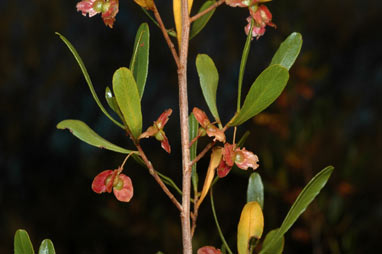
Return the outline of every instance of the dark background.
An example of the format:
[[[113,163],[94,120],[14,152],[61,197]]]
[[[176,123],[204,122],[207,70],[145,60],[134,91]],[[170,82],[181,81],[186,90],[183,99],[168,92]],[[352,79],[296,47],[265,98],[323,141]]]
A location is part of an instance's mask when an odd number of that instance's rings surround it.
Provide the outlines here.
[[[60,32],[74,44],[85,62],[98,94],[102,99],[106,85],[110,86],[113,72],[118,68],[129,64],[135,33],[140,23],[149,21],[151,36],[149,75],[143,100],[144,128],[148,127],[166,108],[174,108],[174,113],[165,129],[174,151],[169,157],[155,140],[142,141],[147,154],[158,170],[170,176],[180,185],[181,166],[179,148],[176,70],[160,32],[132,1],[120,0],[120,9],[114,29],[107,28],[100,17],[86,18],[76,11],[74,0],[13,0],[0,1],[0,253],[13,253],[13,235],[19,227],[29,231],[36,250],[44,238],[53,239],[57,253],[154,253],[159,250],[169,253],[181,253],[181,239],[179,217],[176,210],[144,168],[129,160],[125,171],[133,180],[135,195],[130,203],[120,203],[110,194],[96,195],[90,188],[93,177],[103,170],[116,168],[123,161],[123,155],[95,148],[83,143],[65,131],[55,130],[56,123],[67,118],[81,119],[102,136],[121,146],[132,148],[124,134],[101,113],[93,100],[78,66],[68,50],[53,32]],[[336,169],[324,190],[286,236],[285,253],[374,253],[380,245],[382,225],[381,180],[382,123],[381,118],[382,72],[381,1],[329,0],[297,0],[293,1],[274,1],[267,4],[273,14],[277,29],[269,28],[261,39],[253,41],[244,82],[244,93],[257,76],[269,63],[280,42],[295,30],[303,35],[304,43],[300,56],[292,69],[289,83],[282,95],[272,106],[239,129],[239,137],[247,130],[252,132],[245,146],[259,156],[261,165],[258,170],[266,184],[265,205],[265,232],[278,227],[301,189],[319,170],[328,165],[334,165]],[[213,58],[220,73],[217,103],[223,122],[228,121],[236,107],[236,85],[241,54],[245,39],[243,28],[248,13],[246,9],[221,6],[206,27],[190,44],[189,86],[190,108],[196,106],[208,111],[202,98],[194,64],[196,53],[207,53]],[[245,199],[247,180],[250,172],[233,171],[213,188],[220,222],[231,248],[235,249],[236,228]],[[194,245],[221,245],[207,200],[202,204]],[[158,1],[157,5],[168,27],[173,26],[171,1]],[[205,158],[198,165],[202,179],[208,162]],[[196,0],[193,13],[203,2]]]

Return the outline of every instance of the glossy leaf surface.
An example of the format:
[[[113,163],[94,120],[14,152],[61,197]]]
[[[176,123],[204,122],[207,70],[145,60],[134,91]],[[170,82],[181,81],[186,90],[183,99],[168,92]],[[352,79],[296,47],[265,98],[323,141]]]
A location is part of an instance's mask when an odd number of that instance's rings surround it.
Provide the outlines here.
[[[273,57],[270,65],[277,64],[281,65],[289,70],[291,68],[300,52],[302,45],[302,37],[300,33],[293,32],[295,33],[290,34],[281,44],[279,48]]]
[[[112,93],[111,89],[108,87],[106,87],[105,92],[105,98],[110,108],[116,113],[117,113],[120,118],[123,119],[122,113],[121,112],[119,108],[115,98],[113,94]]]
[[[264,246],[260,253],[261,254],[267,253],[268,249],[274,248],[274,244],[275,246],[279,240],[289,229],[295,222],[301,214],[305,211],[308,206],[319,193],[324,186],[327,182],[334,169],[332,166],[328,166],[321,171],[314,177],[311,180],[304,188],[301,192],[292,206],[279,229],[269,241],[268,245]]]
[[[44,240],[43,240],[40,246],[38,254],[56,254],[54,247],[54,246],[51,240],[47,239],[46,239]]]
[[[285,240],[283,235],[278,241],[273,244],[271,248],[270,248],[263,253],[265,254],[281,254],[284,248],[284,246]],[[277,233],[278,229],[274,229],[269,232],[268,233],[265,238],[263,244],[263,248],[268,245],[275,235]]]
[[[259,203],[262,209],[263,209],[264,203],[264,187],[261,178],[260,174],[259,174],[256,172],[255,172],[251,174],[249,178],[247,190],[247,202],[255,201]]]
[[[95,132],[85,123],[79,120],[75,120],[69,119],[67,120],[61,121],[61,122],[57,124],[57,128],[60,129],[68,129],[75,136],[81,140],[91,145],[95,146],[99,148],[105,148],[105,149],[125,154],[128,154],[133,151],[125,149],[113,144],[108,141],[100,136]]]
[[[208,55],[204,54],[199,54],[196,59],[196,63],[197,71],[199,76],[202,92],[206,102],[210,110],[216,121],[220,123],[220,120],[217,108],[216,101],[216,94],[219,78],[218,72],[214,63],[212,59]]]
[[[149,57],[150,37],[149,27],[147,23],[142,23],[139,28],[136,35],[134,44],[133,53],[130,64],[130,69],[134,76],[140,97],[142,99],[147,78],[148,72]]]
[[[135,138],[138,138],[141,133],[142,129],[142,116],[141,109],[140,98],[136,83],[133,76],[132,72],[127,68],[123,67],[114,72],[113,79],[113,89],[115,96],[116,100],[124,118],[126,124],[131,132]]]
[[[277,99],[285,87],[289,78],[288,70],[280,65],[272,65],[265,69],[258,77],[252,85],[246,97],[243,105],[241,109],[234,119],[230,124],[232,126],[240,125],[241,124],[253,117],[265,109]]]
[[[213,9],[193,22],[191,27],[190,34],[190,39],[194,38],[205,26],[213,15],[215,11],[215,9]],[[215,3],[217,2],[213,0],[208,0],[202,5],[198,12],[199,13],[203,11],[208,8]]]
[[[85,66],[82,60],[77,51],[71,43],[62,35],[56,32],[56,33],[69,49],[73,55],[77,62],[80,67],[81,70],[87,83],[93,97],[99,107],[104,114],[114,123],[118,126],[124,129],[125,128],[122,124],[117,121],[109,114],[100,101],[96,93],[93,85],[89,75]]]
[[[20,229],[16,231],[14,239],[14,254],[34,254],[34,252],[33,247],[28,234],[25,230],[21,229]]]

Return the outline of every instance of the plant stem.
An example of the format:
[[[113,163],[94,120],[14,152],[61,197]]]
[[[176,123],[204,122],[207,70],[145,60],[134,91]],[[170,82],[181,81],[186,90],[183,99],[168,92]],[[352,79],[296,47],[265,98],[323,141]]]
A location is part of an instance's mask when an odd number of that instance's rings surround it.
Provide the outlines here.
[[[192,241],[190,219],[190,205],[191,183],[191,173],[192,173],[190,161],[189,133],[188,110],[187,78],[187,64],[189,40],[190,25],[188,7],[188,0],[181,0],[181,11],[182,21],[181,44],[179,47],[180,64],[178,67],[179,99],[180,120],[181,136],[182,160],[182,170],[183,176],[182,193],[183,191],[182,200],[182,211],[180,216],[181,218],[182,234],[183,254],[192,254]]]
[[[216,225],[219,235],[229,254],[233,254],[225,239],[220,227],[217,217],[214,204],[213,193],[213,188],[211,185],[210,192],[210,196],[211,206],[213,214],[213,215]]]
[[[166,28],[165,27],[158,10],[154,2],[153,1],[154,9],[153,7],[153,12],[155,17],[158,22],[159,26],[166,41],[168,45],[173,56],[173,57],[178,69],[180,68],[179,58],[174,45],[169,36]]]
[[[177,200],[158,175],[151,162],[149,161],[141,147],[139,143],[135,145],[136,146],[138,150],[140,155],[144,162],[146,166],[149,170],[149,172],[154,178],[159,185],[166,194],[178,209],[180,211],[182,211],[182,207],[180,203]]]
[[[219,0],[219,1],[215,3],[208,8],[201,12],[200,12],[192,17],[190,19],[190,23],[191,23],[203,16],[212,10],[216,8],[225,2],[225,0]]]

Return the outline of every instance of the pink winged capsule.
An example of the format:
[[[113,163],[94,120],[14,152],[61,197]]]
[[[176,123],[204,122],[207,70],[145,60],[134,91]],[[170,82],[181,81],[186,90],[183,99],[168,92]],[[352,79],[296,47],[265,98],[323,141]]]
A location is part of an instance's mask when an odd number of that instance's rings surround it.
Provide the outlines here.
[[[159,141],[161,142],[161,146],[166,152],[171,153],[171,148],[167,137],[163,129],[169,119],[169,117],[172,113],[172,109],[168,109],[162,113],[154,123],[152,126],[151,126],[144,132],[139,136],[139,139],[146,138],[153,136]]]
[[[239,148],[235,146],[237,145],[226,143],[223,148],[222,157],[221,161],[217,169],[217,173],[220,178],[225,177],[229,173],[232,168],[234,164],[241,169],[246,170],[250,167],[254,170],[258,168],[258,163],[259,161],[257,155],[253,154],[252,152],[248,151],[244,148]]]
[[[77,3],[76,7],[77,11],[81,11],[84,16],[89,15],[89,17],[92,17],[97,14],[100,13],[105,24],[111,28],[112,28],[115,21],[115,18],[119,10],[119,0],[81,0],[83,1]]]
[[[213,124],[210,121],[207,116],[205,112],[196,107],[193,108],[193,113],[196,119],[199,123],[202,128],[203,128],[203,133],[205,131],[209,137],[214,137],[214,141],[218,140],[219,141],[223,143],[225,143],[226,139],[224,132]]]
[[[206,246],[199,248],[197,252],[197,254],[222,254],[221,250],[219,249],[214,248],[216,247],[210,246]]]
[[[123,174],[120,174],[120,169],[116,169],[114,170],[107,170],[103,171],[97,175],[94,179],[92,183],[92,190],[99,194],[106,192],[110,193],[112,190],[117,200],[124,202],[129,202],[133,196],[133,187],[131,179],[127,176]]]

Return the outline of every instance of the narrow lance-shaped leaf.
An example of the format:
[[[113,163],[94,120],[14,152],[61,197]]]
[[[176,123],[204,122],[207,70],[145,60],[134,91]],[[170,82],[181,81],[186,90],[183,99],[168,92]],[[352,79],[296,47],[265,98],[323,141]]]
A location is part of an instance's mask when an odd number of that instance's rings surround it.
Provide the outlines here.
[[[140,98],[136,83],[133,76],[132,72],[127,68],[123,67],[114,72],[113,79],[113,89],[115,96],[116,100],[124,118],[127,125],[129,129],[135,138],[138,138],[141,133],[142,129],[142,116],[141,109]]]
[[[262,209],[263,209],[264,205],[264,187],[261,178],[260,174],[259,174],[256,172],[255,172],[251,174],[249,178],[247,190],[247,202],[255,201],[259,203]]]
[[[271,248],[267,249],[264,253],[265,254],[282,254],[283,248],[284,250],[284,246],[285,240],[283,235],[278,241],[273,244]],[[265,238],[263,244],[263,246],[267,246],[273,238],[274,237],[278,230],[279,229],[276,229],[269,231]]]
[[[64,36],[59,33],[56,32],[56,33],[69,49],[73,55],[77,62],[80,67],[86,81],[93,97],[99,107],[104,114],[114,123],[118,126],[123,129],[125,129],[125,126],[114,119],[106,110],[103,106],[98,97],[96,93],[93,85],[89,75],[85,66],[81,58],[78,53],[74,47]]]
[[[206,176],[204,182],[200,197],[198,201],[196,206],[199,207],[201,203],[202,203],[210,188],[215,175],[215,171],[219,164],[221,160],[222,154],[222,149],[216,148],[212,150],[212,152]]]
[[[34,254],[33,246],[30,240],[28,233],[24,230],[22,229],[20,229],[16,231],[14,239],[14,254]]]
[[[189,125],[190,141],[192,141],[198,134],[198,123],[196,119],[193,114],[192,112],[189,117]],[[195,195],[198,191],[198,176],[196,164],[198,163],[194,163],[192,166],[192,182]],[[197,139],[192,145],[190,149],[190,161],[193,161],[197,155]]]
[[[199,76],[202,92],[208,106],[212,114],[217,122],[220,123],[220,120],[217,108],[216,101],[216,94],[219,78],[218,72],[214,63],[212,59],[208,55],[204,54],[199,54],[196,59],[196,63],[197,71]]]
[[[130,64],[130,69],[136,81],[137,86],[140,97],[142,99],[147,78],[148,72],[149,55],[150,39],[149,27],[147,23],[142,23],[137,32],[134,45],[133,52]]]
[[[214,13],[215,11],[215,9],[213,9],[193,22],[191,27],[190,34],[190,39],[194,38],[205,26],[208,22]],[[208,0],[202,5],[198,12],[199,13],[205,10],[217,2],[214,0]]]
[[[43,240],[40,246],[38,254],[56,254],[54,247],[54,246],[51,240],[47,239],[46,239],[44,240]]]
[[[112,93],[111,89],[108,87],[106,87],[105,92],[105,98],[109,106],[121,119],[122,121],[123,119],[123,117],[121,112],[119,108],[115,98],[113,94]]]
[[[262,249],[259,254],[267,253],[268,249],[274,248],[274,244],[275,246],[279,240],[289,229],[295,222],[301,214],[305,211],[308,206],[320,192],[327,182],[334,169],[332,166],[328,166],[321,171],[314,177],[311,180],[304,188],[299,195],[289,211],[282,224],[278,231],[274,235],[267,245],[264,245]]]
[[[289,78],[288,70],[280,65],[271,65],[262,72],[255,81],[252,85],[245,99],[243,106],[239,112],[234,118],[230,125],[232,126],[236,126],[241,124],[253,117],[265,109],[277,99],[285,87]]]
[[[270,65],[276,64],[280,64],[281,65],[289,70],[291,68],[300,52],[302,44],[302,38],[301,34],[295,32],[291,34],[290,34],[284,42],[283,41],[273,57]]]
[[[241,148],[243,147],[245,142],[250,134],[250,131],[247,130],[242,136],[238,142],[237,142],[236,146]]]
[[[252,38],[252,33],[248,33],[244,48],[242,54],[242,56],[240,66],[238,82],[238,89],[237,108],[237,112],[241,111],[240,110],[241,102],[241,96],[242,86],[244,75],[245,69],[247,62],[248,56],[250,49]],[[252,31],[252,27],[254,26],[254,21],[252,18],[249,31]]]
[[[72,134],[81,140],[93,146],[100,148],[105,148],[105,149],[125,154],[129,154],[133,151],[129,150],[120,147],[111,143],[100,136],[95,132],[85,123],[79,120],[74,120],[70,119],[68,120],[64,120],[57,124],[57,128],[60,129],[69,129]]]

